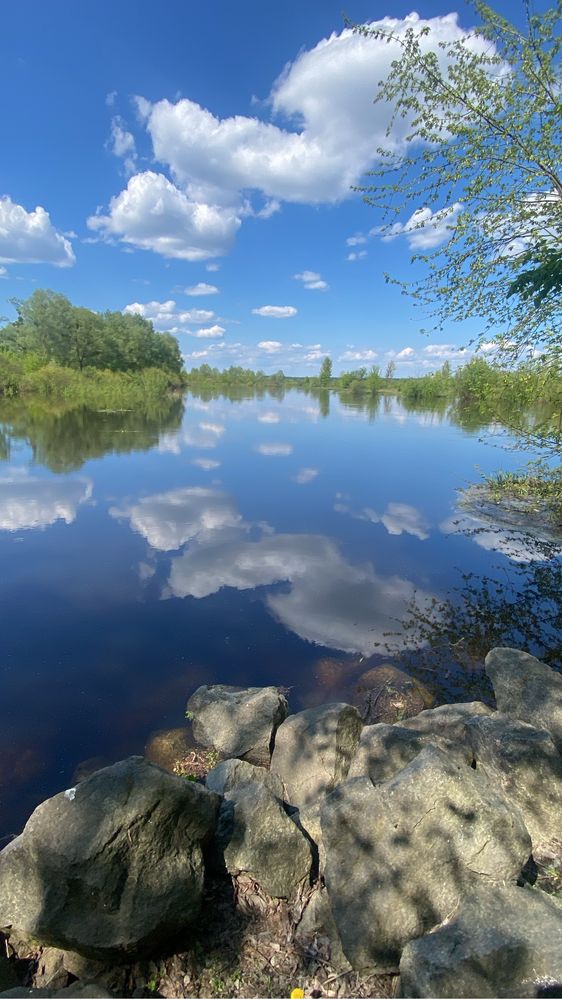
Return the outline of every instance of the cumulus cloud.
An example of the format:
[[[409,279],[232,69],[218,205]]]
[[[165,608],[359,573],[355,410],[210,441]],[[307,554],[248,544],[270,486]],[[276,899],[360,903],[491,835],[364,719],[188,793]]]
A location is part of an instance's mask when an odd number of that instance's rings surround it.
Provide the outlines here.
[[[227,253],[242,221],[231,207],[195,200],[172,184],[164,175],[147,170],[130,178],[126,189],[111,200],[108,214],[96,214],[88,219],[88,227],[108,240],[116,239],[140,249],[151,250],[165,257],[194,261],[199,261]]]
[[[145,303],[134,302],[127,305],[122,311],[126,314],[138,315],[153,322],[156,329],[174,332],[188,332],[181,327],[192,325],[199,325],[207,323],[215,317],[213,310],[199,309],[181,310],[174,299],[161,302],[153,300]],[[223,327],[216,327],[217,331]],[[216,333],[212,335],[223,335]]]
[[[112,508],[109,513],[116,518],[127,518],[132,529],[146,538],[151,547],[163,551],[177,550],[186,542],[226,527],[241,527],[242,519],[230,497],[225,493],[201,487],[185,487],[143,498],[136,504],[123,510]]]
[[[217,460],[208,458],[194,458],[191,463],[201,468],[206,471],[213,470],[221,466],[221,462]]]
[[[280,351],[283,347],[282,343],[278,341],[260,341],[258,344],[258,348],[263,351],[267,353],[276,353]]]
[[[349,261],[353,262],[367,257],[367,250],[361,250],[363,251],[351,252],[349,253],[346,258]]]
[[[366,349],[364,350],[346,350],[338,359],[341,361],[370,361],[375,360],[378,356],[377,352],[371,349]]]
[[[185,294],[189,296],[206,296],[220,293],[218,287],[204,282],[199,282],[195,285],[185,289]]]
[[[297,313],[298,310],[292,306],[282,306],[267,305],[251,309],[253,314],[265,317],[278,318],[287,318],[294,317]]]
[[[134,136],[126,128],[120,116],[113,116],[111,123],[111,134],[107,145],[113,154],[124,161],[124,168],[127,174],[135,173],[137,156],[136,146]]]
[[[0,480],[0,530],[14,531],[46,527],[61,519],[68,525],[75,520],[78,506],[88,500],[92,496],[93,485],[89,479],[44,479],[24,474],[3,476]]]
[[[415,355],[414,349],[410,347],[404,348],[395,355],[396,359],[399,360],[409,359]]]
[[[201,338],[220,338],[224,336],[225,332],[225,328],[217,324],[212,325],[214,326],[199,329],[195,334],[196,337]]]
[[[276,424],[280,422],[280,417],[278,413],[272,412],[266,412],[258,416],[258,421],[263,423],[270,424]]]
[[[355,246],[367,243],[367,237],[362,233],[356,233],[355,235],[346,239],[346,246]]]
[[[22,206],[12,201],[9,196],[0,197],[0,263],[46,263],[61,267],[72,266],[75,262],[75,256],[70,241],[52,225],[48,212],[41,205],[29,212]]]
[[[322,279],[320,274],[309,270],[306,270],[293,276],[296,280],[301,281],[306,289],[311,290],[327,290],[330,286]]]
[[[458,215],[462,208],[461,203],[455,202],[452,206],[444,208],[434,212],[428,207],[417,209],[411,216],[406,223],[395,223],[387,229],[376,228],[371,231],[371,235],[381,235],[383,242],[391,241],[401,235],[405,235],[411,249],[433,249],[440,245],[450,238],[451,234],[454,229]]]
[[[386,132],[392,110],[384,102],[372,103],[378,84],[401,53],[400,44],[367,37],[346,29],[301,52],[274,83],[268,101],[263,104],[276,120],[284,119],[285,127],[244,114],[222,119],[190,99],[149,101],[139,96],[136,100],[139,117],[152,140],[154,158],[170,172],[173,184],[160,174],[140,174],[143,195],[130,187],[112,201],[108,215],[93,218],[93,227],[107,235],[155,252],[184,259],[199,259],[227,252],[243,217],[270,217],[283,202],[314,204],[337,202],[349,196],[352,187],[377,159],[379,146],[398,154],[405,148],[410,121],[399,117],[390,136]],[[388,17],[374,23],[402,37],[410,27],[428,31],[421,39],[422,49],[443,58],[440,42],[466,39],[466,45],[481,52],[486,42],[460,29],[456,13],[424,20],[414,13],[402,19]],[[263,206],[257,210],[251,203],[256,193]]]

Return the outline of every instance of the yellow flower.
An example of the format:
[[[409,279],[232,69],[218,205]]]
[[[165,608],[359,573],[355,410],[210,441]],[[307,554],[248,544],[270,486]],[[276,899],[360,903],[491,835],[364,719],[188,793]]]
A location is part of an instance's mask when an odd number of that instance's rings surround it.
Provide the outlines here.
[[[305,994],[303,989],[301,988],[294,988],[291,993],[290,999],[304,999]]]

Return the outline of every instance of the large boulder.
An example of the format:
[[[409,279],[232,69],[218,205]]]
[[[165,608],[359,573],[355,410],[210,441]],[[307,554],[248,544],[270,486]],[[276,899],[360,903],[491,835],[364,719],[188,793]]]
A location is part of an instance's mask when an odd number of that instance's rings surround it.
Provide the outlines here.
[[[281,778],[285,786],[287,801],[300,808],[312,806],[317,799],[346,779],[352,759],[356,751],[363,723],[356,709],[344,703],[333,703],[303,711],[289,717],[278,730],[275,746],[271,761],[271,771]]]
[[[562,759],[549,733],[498,712],[490,716],[474,717],[466,728],[472,755],[472,765],[486,776],[491,785],[521,810],[524,822],[530,834],[534,853],[559,839],[562,828]]]
[[[427,744],[434,744],[462,759],[466,754],[458,745],[437,735],[426,733],[419,733],[398,725],[377,724],[365,726],[361,733],[357,750],[350,767],[348,778],[361,777],[368,777],[373,784],[380,784],[392,778],[413,760]]]
[[[187,716],[192,719],[194,737],[201,745],[214,748],[225,757],[237,757],[258,765],[269,765],[277,728],[289,713],[286,697],[275,687],[251,688],[242,689],[232,686],[218,684],[200,686],[187,702]]]
[[[262,784],[276,797],[283,801],[284,790],[282,781],[278,776],[263,767],[253,765],[237,758],[222,761],[207,774],[205,782],[207,788],[222,796],[242,784],[250,782],[256,782]]]
[[[416,716],[400,722],[400,727],[424,736],[438,736],[459,744],[469,745],[466,741],[467,725],[475,717],[490,716],[495,712],[483,702],[475,701],[442,705],[422,712]]]
[[[12,928],[43,943],[100,959],[122,959],[166,945],[198,917],[203,889],[202,845],[214,832],[220,801],[219,797],[201,786],[169,774],[140,757],[133,757],[92,775],[76,787],[46,800],[33,812],[22,833],[0,853],[0,926]]]
[[[562,676],[534,657],[520,650],[500,647],[492,650],[485,659],[485,669],[493,685],[498,710],[530,724],[536,728],[549,730],[558,749],[562,752]]]
[[[217,839],[227,870],[234,876],[242,874],[251,876],[265,892],[274,897],[290,898],[311,874],[312,856],[310,845],[301,831],[285,811],[279,799],[261,782],[250,781],[236,785],[226,793],[221,807],[217,833]]]
[[[371,968],[381,972],[396,971],[404,944],[433,928],[454,910],[463,894],[483,880],[487,883],[514,882],[531,853],[531,841],[518,809],[491,788],[487,780],[469,766],[458,762],[436,747],[428,746],[392,780],[375,787],[367,777],[347,781],[326,798],[322,811],[322,832],[326,853],[325,882],[345,955],[356,970]]]
[[[562,995],[562,904],[538,890],[512,887],[491,887],[483,885],[463,900],[453,918],[427,935],[411,942],[405,947],[400,964],[401,995],[405,997],[486,997]]]
[[[386,663],[372,668],[363,673],[357,683],[352,703],[357,707],[364,724],[390,723],[416,715],[425,709],[430,708],[434,701],[433,695],[421,682],[391,664]]]

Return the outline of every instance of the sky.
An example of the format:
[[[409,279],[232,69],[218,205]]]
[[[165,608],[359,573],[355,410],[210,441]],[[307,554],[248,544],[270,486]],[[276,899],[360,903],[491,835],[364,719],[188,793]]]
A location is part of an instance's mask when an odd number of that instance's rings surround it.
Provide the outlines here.
[[[471,356],[461,350],[479,331],[474,322],[424,337],[420,332],[427,320],[385,275],[414,278],[411,253],[442,244],[447,232],[438,220],[411,231],[411,209],[401,217],[391,240],[380,237],[381,219],[352,187],[366,183],[380,144],[403,148],[403,133],[384,136],[390,110],[372,99],[393,54],[392,47],[357,35],[345,26],[393,19],[399,32],[416,18],[428,23],[434,40],[453,38],[476,23],[474,11],[464,4],[428,0],[415,9],[399,0],[334,0],[286,0],[282,5],[260,0],[118,0],[4,0],[1,13],[0,66],[3,136],[0,164],[0,316],[14,318],[10,297],[26,298],[37,288],[50,288],[91,309],[136,312],[177,335],[187,368],[204,363],[223,368],[233,364],[291,374],[317,374],[324,355],[333,358],[334,372],[395,361],[397,375],[420,375],[450,360],[454,366]],[[500,0],[495,9],[513,17],[513,3]]]

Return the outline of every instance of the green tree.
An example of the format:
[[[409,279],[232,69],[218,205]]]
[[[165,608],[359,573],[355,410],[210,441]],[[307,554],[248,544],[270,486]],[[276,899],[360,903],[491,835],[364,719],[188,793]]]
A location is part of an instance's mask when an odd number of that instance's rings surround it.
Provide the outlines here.
[[[320,383],[323,388],[328,387],[330,383],[332,376],[332,361],[330,357],[325,357],[322,362],[319,378]]]
[[[412,25],[399,37],[391,26],[359,28],[360,32],[392,43],[398,52],[374,99],[392,109],[386,134],[395,138],[394,151],[380,150],[381,164],[372,172],[373,184],[363,190],[368,203],[382,210],[381,233],[406,229],[422,251],[411,258],[421,264],[416,281],[403,286],[429,311],[435,328],[472,317],[482,320],[479,342],[492,338],[517,356],[539,345],[555,354],[562,349],[562,330],[556,294],[533,295],[533,278],[519,278],[522,267],[532,262],[538,287],[554,287],[547,271],[562,230],[562,178],[561,174],[562,120],[560,100],[562,3],[539,15],[532,13],[530,0],[523,0],[524,28],[517,27],[481,1],[473,4],[481,24],[453,40],[432,40],[429,27]],[[437,246],[437,226],[446,234],[445,246]],[[395,132],[395,126],[408,130],[404,143]]]
[[[388,380],[392,380],[394,377],[396,369],[396,364],[394,360],[390,360],[387,366],[385,374],[385,378]]]

